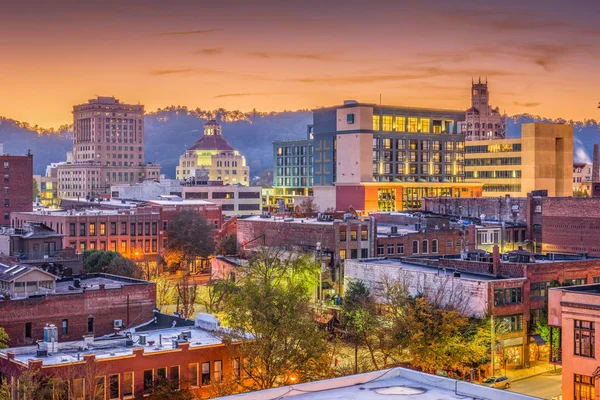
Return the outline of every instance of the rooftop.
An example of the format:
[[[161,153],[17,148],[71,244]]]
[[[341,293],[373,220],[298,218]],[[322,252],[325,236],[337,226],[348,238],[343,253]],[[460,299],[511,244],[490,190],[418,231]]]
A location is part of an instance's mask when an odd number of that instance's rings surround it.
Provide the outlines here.
[[[586,284],[588,285],[567,286],[552,288],[549,289],[558,290],[572,292],[583,294],[600,295],[600,284]]]
[[[83,291],[98,290],[100,289],[100,285],[104,285],[104,289],[112,289],[121,288],[125,286],[144,284],[148,284],[151,282],[138,279],[128,278],[115,275],[100,273],[90,273],[74,279],[79,279],[79,287],[76,286],[76,281],[73,279],[69,279],[61,280],[56,282],[56,294],[73,293],[82,293]]]
[[[183,200],[179,197],[176,199],[152,200],[149,201],[149,204],[154,204],[163,206],[168,205],[185,205],[183,206],[192,205],[211,205],[216,206],[216,204],[208,201],[202,200]],[[171,196],[174,197],[176,196]]]
[[[271,215],[270,213],[264,213],[260,215],[255,215],[242,218],[238,218],[238,221],[256,221],[276,223],[303,224],[330,225],[334,222],[344,222],[344,220],[331,218],[332,219],[306,218],[308,217],[297,218],[286,216]],[[351,218],[347,221],[358,221],[363,220],[360,218]]]
[[[507,400],[532,400],[537,398],[507,391],[501,391],[483,386],[398,367],[397,368],[295,385],[225,397],[224,400],[265,400],[278,399],[290,397],[296,400],[331,400],[335,399],[356,400],[409,400],[447,400],[456,399],[469,400],[473,399],[484,400],[502,399]]]
[[[211,346],[222,343],[221,339],[210,331],[193,326],[193,321],[162,315],[177,325],[173,327],[165,327],[159,322],[152,321],[137,327],[122,331],[119,334],[96,338],[82,338],[82,340],[56,343],[57,348],[53,351],[49,351],[47,356],[37,356],[38,346],[27,346],[4,349],[0,350],[0,354],[6,356],[8,352],[14,353],[17,361],[26,364],[31,360],[40,360],[45,365],[65,364],[82,361],[85,355],[94,354],[97,359],[108,359],[134,355],[134,349],[143,349],[144,354],[165,352],[169,352],[178,347],[177,341],[189,343],[190,348],[194,348],[206,346]],[[178,324],[177,321],[191,322],[185,325]],[[183,339],[181,335],[186,335],[187,339]]]

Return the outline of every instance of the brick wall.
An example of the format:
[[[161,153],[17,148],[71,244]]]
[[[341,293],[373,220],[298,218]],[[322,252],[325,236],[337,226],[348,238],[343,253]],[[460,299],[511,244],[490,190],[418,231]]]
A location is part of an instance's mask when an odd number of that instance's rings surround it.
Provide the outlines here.
[[[17,300],[6,300],[0,301],[0,326],[6,330],[10,338],[9,347],[33,344],[38,340],[43,339],[43,328],[48,323],[55,324],[59,329],[59,341],[78,340],[88,333],[88,317],[94,317],[94,336],[100,336],[114,332],[113,321],[119,319],[129,326],[139,325],[152,319],[156,295],[155,284],[150,282],[135,284],[127,284],[119,288],[112,288],[91,290],[81,293],[69,293]],[[29,321],[32,325],[32,338],[25,339],[25,325]],[[68,335],[62,335],[61,325],[64,319],[68,319]]]
[[[376,256],[381,257],[395,257],[419,255],[452,255],[459,254],[461,249],[462,232],[458,230],[432,230],[430,231],[411,233],[401,236],[378,237],[376,245]],[[413,252],[413,242],[418,241],[418,253]],[[428,252],[423,254],[423,242],[427,240]],[[434,241],[437,241],[437,252],[433,252]],[[400,254],[399,248],[405,250]]]
[[[495,219],[500,221],[520,223],[526,223],[527,219],[527,198],[512,198],[508,196],[507,197],[487,198],[455,198],[449,197],[427,198],[422,200],[422,211],[428,212],[436,214],[458,216],[465,218],[480,218],[482,214],[488,219]]]
[[[33,155],[21,156],[0,155],[0,177],[3,187],[2,195],[4,199],[0,205],[4,209],[0,217],[1,225],[10,226],[10,213],[32,211],[33,199]]]

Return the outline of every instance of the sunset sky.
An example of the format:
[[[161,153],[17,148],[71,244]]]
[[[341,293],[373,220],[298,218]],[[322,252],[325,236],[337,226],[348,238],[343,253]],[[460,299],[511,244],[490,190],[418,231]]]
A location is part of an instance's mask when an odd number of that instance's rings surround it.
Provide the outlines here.
[[[548,117],[600,119],[600,3],[596,0],[514,0],[328,1],[270,1],[136,0],[104,1],[0,0],[0,115],[49,127],[71,122],[71,106],[98,95],[113,95],[125,102],[145,104],[147,111],[170,105],[264,111],[308,108],[341,103],[345,98],[378,103],[380,94],[384,104],[466,109],[469,105],[471,77],[488,77],[492,103],[510,114],[527,112]]]

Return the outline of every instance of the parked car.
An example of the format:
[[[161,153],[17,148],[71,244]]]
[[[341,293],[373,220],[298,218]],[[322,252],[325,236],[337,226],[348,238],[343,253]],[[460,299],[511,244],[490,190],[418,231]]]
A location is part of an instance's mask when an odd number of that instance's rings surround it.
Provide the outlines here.
[[[498,377],[490,377],[484,380],[483,384],[490,387],[502,389],[508,389],[510,386],[510,380],[505,376],[502,376]]]

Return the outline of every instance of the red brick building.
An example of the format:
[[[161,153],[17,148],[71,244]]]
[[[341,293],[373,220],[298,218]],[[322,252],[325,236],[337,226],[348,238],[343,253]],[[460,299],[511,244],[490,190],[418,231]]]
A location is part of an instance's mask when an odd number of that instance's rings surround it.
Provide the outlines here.
[[[4,297],[0,302],[0,326],[6,330],[10,338],[9,345],[14,346],[32,345],[43,338],[43,327],[50,323],[59,327],[59,341],[72,340],[80,340],[85,334],[98,336],[114,333],[115,321],[121,321],[124,327],[138,325],[151,319],[155,305],[156,290],[155,283],[103,274],[90,274],[81,278],[79,287],[74,287],[74,281],[57,282],[55,292],[30,297],[20,298]]]
[[[2,142],[0,145],[0,164],[3,186],[3,211],[0,224],[4,226],[10,226],[10,214],[16,212],[23,212],[32,211],[33,203],[33,155],[30,153],[24,156],[13,156],[4,154]]]
[[[17,387],[19,377],[27,370],[34,370],[45,376],[52,376],[67,383],[68,398],[79,399],[129,399],[151,393],[163,378],[180,388],[189,388],[197,398],[206,398],[214,385],[226,379],[236,379],[241,377],[241,361],[235,350],[235,346],[227,346],[212,332],[212,328],[194,326],[194,322],[156,313],[156,320],[136,329],[125,332],[129,337],[123,334],[98,341],[90,337],[74,342],[54,343],[45,340],[40,344],[41,354],[35,346],[4,349],[0,353],[0,371],[13,388]],[[54,328],[48,327],[49,333]]]

